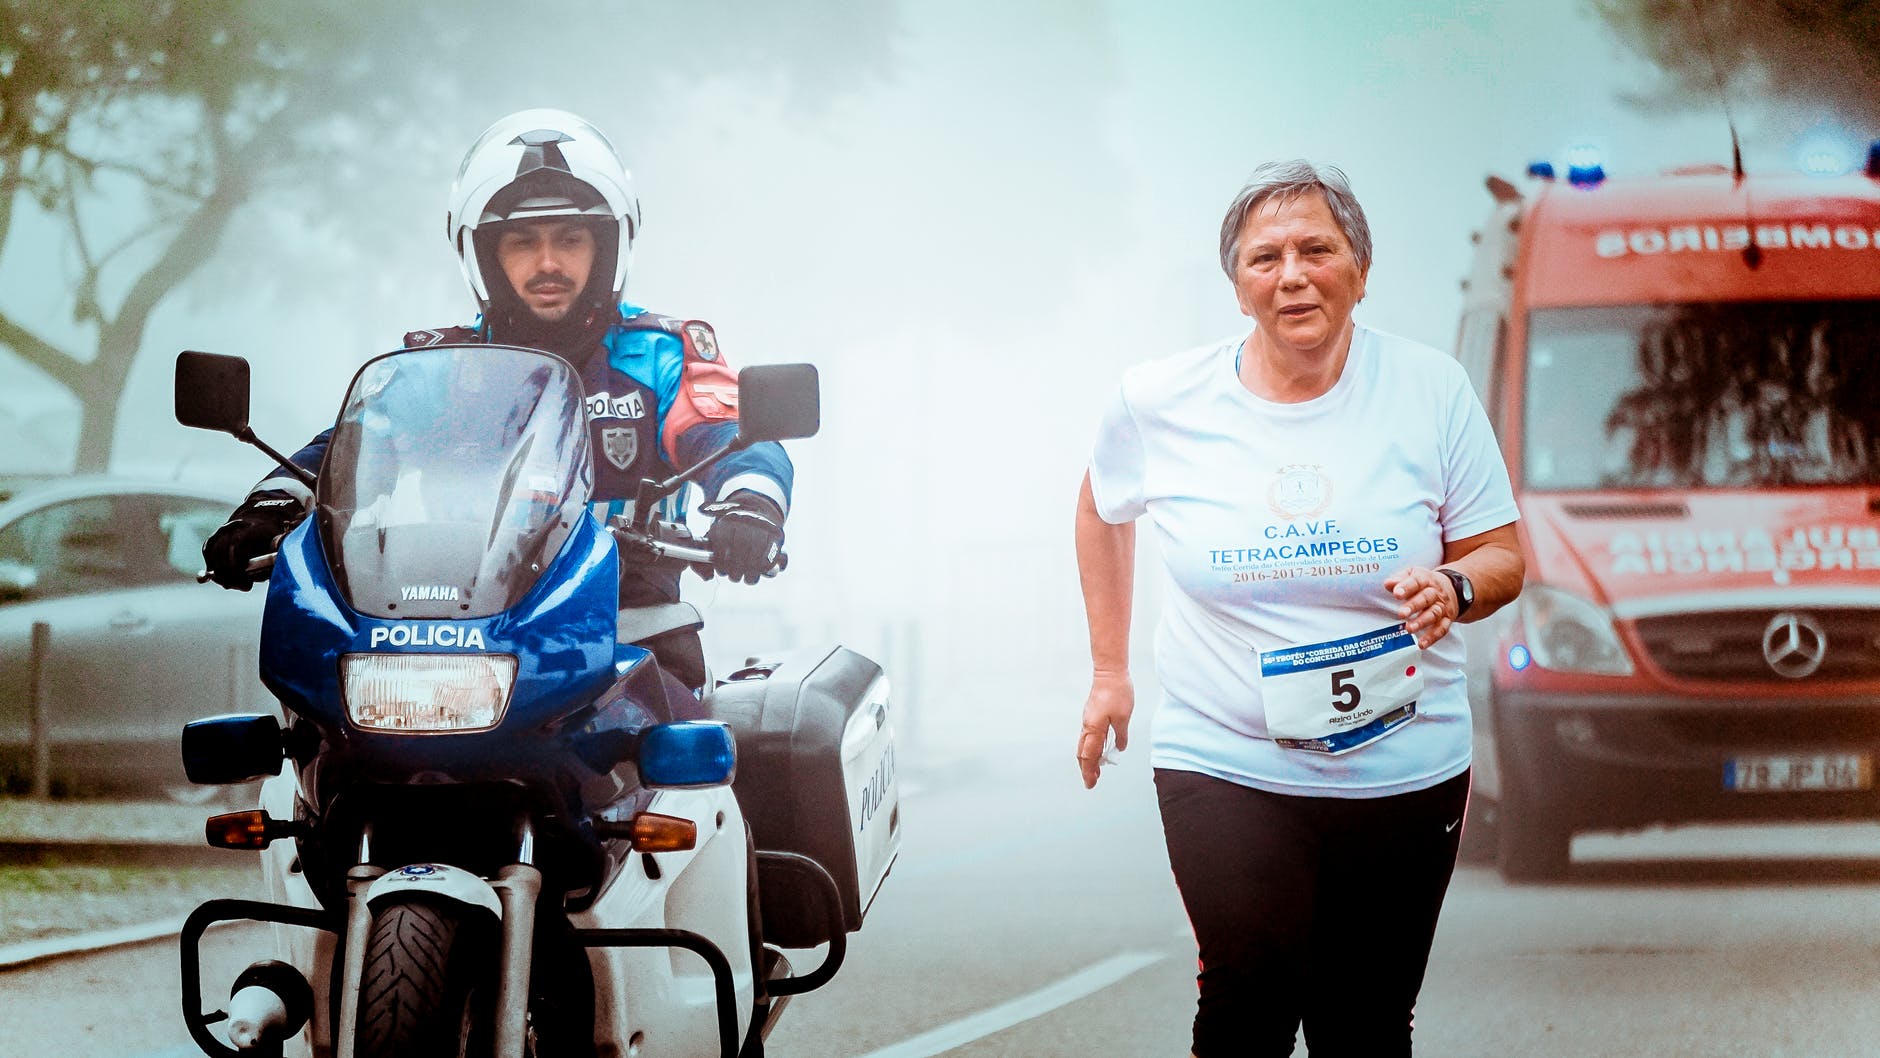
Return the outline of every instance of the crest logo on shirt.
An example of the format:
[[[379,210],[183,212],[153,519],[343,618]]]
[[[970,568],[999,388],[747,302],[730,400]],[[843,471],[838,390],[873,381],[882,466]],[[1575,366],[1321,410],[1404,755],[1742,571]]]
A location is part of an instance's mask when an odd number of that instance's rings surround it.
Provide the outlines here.
[[[1281,467],[1267,491],[1267,501],[1271,510],[1286,520],[1315,516],[1326,510],[1332,500],[1333,490],[1331,483],[1322,475],[1320,466],[1297,464]]]
[[[712,330],[706,324],[698,322],[689,322],[683,326],[684,332],[700,359],[710,362],[718,360],[719,353]]]
[[[633,464],[637,455],[638,447],[638,432],[631,427],[617,427],[600,430],[603,452],[610,463],[620,470],[625,471]]]

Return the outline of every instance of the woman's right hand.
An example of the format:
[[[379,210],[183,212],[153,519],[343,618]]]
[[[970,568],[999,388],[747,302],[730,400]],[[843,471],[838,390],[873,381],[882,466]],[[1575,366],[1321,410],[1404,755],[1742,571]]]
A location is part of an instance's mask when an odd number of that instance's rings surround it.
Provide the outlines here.
[[[1085,788],[1094,788],[1100,774],[1107,737],[1114,730],[1116,750],[1125,750],[1128,744],[1128,728],[1134,705],[1133,685],[1126,673],[1100,673],[1093,675],[1092,686],[1085,704],[1076,755]]]

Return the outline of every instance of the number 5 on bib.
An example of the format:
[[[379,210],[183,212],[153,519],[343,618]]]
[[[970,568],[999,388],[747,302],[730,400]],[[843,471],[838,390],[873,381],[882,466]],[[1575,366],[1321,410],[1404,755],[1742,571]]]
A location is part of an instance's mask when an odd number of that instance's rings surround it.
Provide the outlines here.
[[[1338,755],[1371,743],[1413,721],[1423,684],[1421,652],[1413,637],[1399,625],[1393,625],[1341,640],[1287,647],[1259,654],[1262,698],[1269,736],[1283,748]]]

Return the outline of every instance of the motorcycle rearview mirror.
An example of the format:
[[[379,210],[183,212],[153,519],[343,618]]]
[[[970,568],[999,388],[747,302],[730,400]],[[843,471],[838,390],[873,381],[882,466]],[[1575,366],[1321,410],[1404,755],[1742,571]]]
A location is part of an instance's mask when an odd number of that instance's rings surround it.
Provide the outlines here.
[[[202,785],[219,785],[245,782],[278,774],[286,753],[283,731],[276,717],[265,714],[232,714],[196,720],[185,725],[182,736],[182,754],[186,776],[191,782]]]
[[[819,375],[812,364],[753,365],[739,372],[739,440],[742,444],[812,437],[818,432],[820,425]]]
[[[311,488],[316,482],[316,475],[294,464],[256,437],[249,425],[250,380],[248,362],[241,357],[186,350],[178,354],[175,366],[174,403],[176,420],[184,426],[226,433],[253,446],[289,469]]]
[[[244,358],[196,351],[184,351],[178,355],[175,366],[175,415],[179,423],[189,427],[228,433],[239,437],[248,427],[250,387],[249,364]]]
[[[735,776],[736,764],[735,741],[727,724],[709,721],[679,721],[652,726],[642,733],[638,749],[638,765],[642,784],[649,789],[718,787],[729,784]]]

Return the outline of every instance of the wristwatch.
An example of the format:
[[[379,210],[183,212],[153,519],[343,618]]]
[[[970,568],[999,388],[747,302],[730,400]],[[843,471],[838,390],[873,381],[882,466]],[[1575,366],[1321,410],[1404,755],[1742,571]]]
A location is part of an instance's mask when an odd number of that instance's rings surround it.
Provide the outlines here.
[[[1446,576],[1452,584],[1458,603],[1456,618],[1460,618],[1469,611],[1474,601],[1474,592],[1472,584],[1468,577],[1460,572],[1449,568],[1440,568],[1435,571]]]

